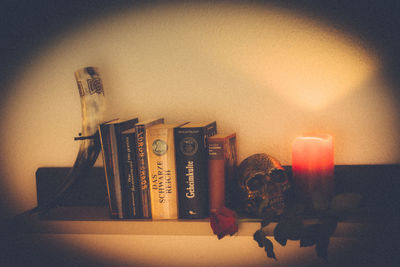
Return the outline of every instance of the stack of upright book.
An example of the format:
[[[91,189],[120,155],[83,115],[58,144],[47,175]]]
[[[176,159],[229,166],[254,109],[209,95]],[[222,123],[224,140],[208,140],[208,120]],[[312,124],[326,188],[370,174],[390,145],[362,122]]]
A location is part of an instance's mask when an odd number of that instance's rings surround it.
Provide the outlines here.
[[[165,124],[163,118],[149,120],[142,122],[135,118],[126,121],[115,120],[101,124],[99,128],[108,194],[110,217],[122,219],[151,218],[156,220],[167,219],[197,219],[208,218],[210,210],[214,210],[230,204],[230,198],[229,194],[234,183],[234,169],[237,163],[236,146],[236,135],[217,135],[217,125],[215,121],[204,123],[191,123]]]

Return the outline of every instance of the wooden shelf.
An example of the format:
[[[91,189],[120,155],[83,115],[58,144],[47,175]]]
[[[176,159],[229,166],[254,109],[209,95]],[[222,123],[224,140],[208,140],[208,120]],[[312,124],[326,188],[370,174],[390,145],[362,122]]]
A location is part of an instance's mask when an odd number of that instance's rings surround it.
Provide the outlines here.
[[[156,235],[197,236],[211,236],[213,233],[208,219],[200,220],[164,220],[160,221],[146,220],[114,220],[109,218],[106,202],[106,193],[104,179],[104,172],[102,168],[93,168],[92,172],[87,179],[80,184],[79,191],[72,192],[70,199],[65,201],[61,206],[52,210],[45,218],[35,215],[22,217],[12,226],[19,232],[27,233],[62,234],[94,234],[117,235]],[[363,196],[363,209],[342,217],[337,226],[334,237],[356,238],[381,231],[396,230],[400,224],[400,204],[398,194],[400,187],[400,165],[340,165],[335,167],[335,173],[336,193],[355,192]],[[60,181],[60,177],[64,177],[69,168],[38,168],[37,176],[38,203],[44,201]],[[261,225],[258,219],[240,219],[238,236],[252,236]],[[268,234],[272,236],[276,223],[271,223],[266,229]],[[315,222],[315,217],[304,221],[306,225]],[[290,175],[291,170],[290,166],[284,166]]]
[[[208,219],[196,220],[125,220],[109,219],[108,215],[108,211],[106,207],[59,207],[51,212],[48,216],[39,218],[37,215],[26,216],[20,219],[14,225],[19,232],[34,234],[95,234],[118,235],[146,235],[209,236],[213,235],[213,233]],[[376,230],[383,221],[381,220],[372,220],[357,218],[352,218],[345,220],[341,220],[338,225],[333,237],[357,238],[363,236]],[[260,221],[257,219],[239,219],[239,230],[237,235],[242,236],[252,236],[256,230],[260,228]],[[389,220],[384,220],[386,228],[399,226],[400,218],[391,216]],[[267,228],[267,233],[272,236],[276,223],[271,223]],[[307,219],[304,224],[309,224],[314,223],[317,219]]]

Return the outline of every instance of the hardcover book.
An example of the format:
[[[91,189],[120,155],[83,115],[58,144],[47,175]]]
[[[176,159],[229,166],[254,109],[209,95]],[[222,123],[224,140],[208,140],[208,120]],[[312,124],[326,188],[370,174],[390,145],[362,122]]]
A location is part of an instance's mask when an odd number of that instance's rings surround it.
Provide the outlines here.
[[[128,203],[129,203],[127,194],[128,190],[127,186],[128,184],[124,177],[121,150],[121,132],[133,127],[138,121],[137,117],[131,120],[123,121],[115,120],[99,125],[99,129],[102,151],[105,175],[107,187],[110,216],[112,218],[130,218]]]
[[[235,200],[236,182],[235,178],[237,165],[237,152],[236,133],[226,135],[220,134],[213,136],[208,139],[208,158],[209,156],[208,165],[209,189],[210,212],[216,211],[225,206],[229,208],[234,209],[236,205],[234,201]]]
[[[150,188],[151,205],[152,219],[178,219],[178,202],[176,174],[175,149],[174,138],[174,128],[182,126],[178,124],[159,124],[148,128],[146,135],[147,142],[148,160],[149,174],[150,178],[149,182]]]
[[[136,156],[138,172],[140,188],[140,200],[142,216],[144,218],[151,218],[151,203],[149,183],[148,157],[147,149],[146,136],[147,128],[156,125],[164,123],[164,118],[159,118],[157,119],[153,119],[138,123],[135,125],[136,137]]]
[[[207,138],[217,133],[217,126],[215,121],[201,124],[197,123],[189,123],[174,129],[175,139],[175,145],[178,189],[179,211],[179,218],[186,219],[192,219],[207,218],[209,209],[208,200],[208,161]]]

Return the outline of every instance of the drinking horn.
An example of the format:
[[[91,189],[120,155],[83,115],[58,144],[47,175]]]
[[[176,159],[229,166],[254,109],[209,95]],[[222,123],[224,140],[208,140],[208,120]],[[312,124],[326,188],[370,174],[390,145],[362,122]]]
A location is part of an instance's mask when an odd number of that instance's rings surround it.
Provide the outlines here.
[[[82,133],[74,139],[80,142],[79,150],[73,166],[64,179],[60,186],[54,192],[47,201],[31,210],[32,213],[37,213],[42,214],[59,205],[62,200],[66,198],[72,187],[87,176],[89,171],[96,161],[101,150],[100,139],[98,129],[99,124],[103,123],[103,116],[105,108],[104,91],[101,79],[97,68],[93,67],[86,67],[76,71],[75,76],[77,83],[81,102],[82,120]]]

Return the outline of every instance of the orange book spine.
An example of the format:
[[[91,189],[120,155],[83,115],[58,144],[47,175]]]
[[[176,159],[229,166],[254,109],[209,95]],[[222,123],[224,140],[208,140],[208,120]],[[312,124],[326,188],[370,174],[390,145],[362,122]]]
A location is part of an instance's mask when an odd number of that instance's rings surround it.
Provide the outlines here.
[[[232,208],[234,207],[233,199],[235,187],[235,174],[237,162],[236,133],[228,135],[217,135],[213,136],[208,139],[208,167],[209,189],[209,204],[210,212],[216,211],[225,206]]]

